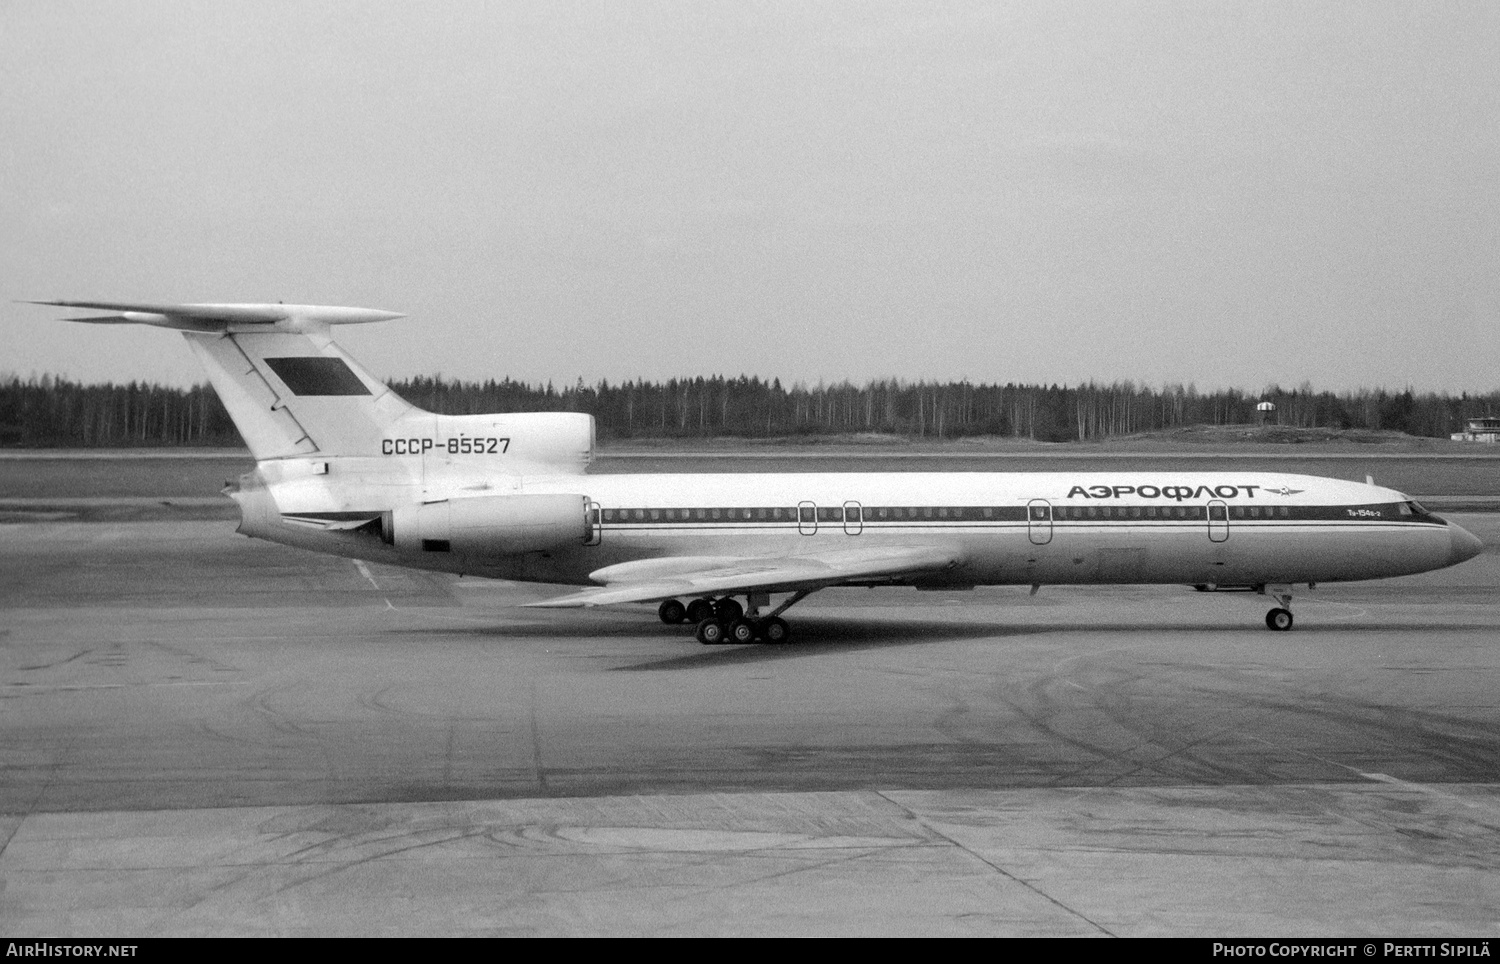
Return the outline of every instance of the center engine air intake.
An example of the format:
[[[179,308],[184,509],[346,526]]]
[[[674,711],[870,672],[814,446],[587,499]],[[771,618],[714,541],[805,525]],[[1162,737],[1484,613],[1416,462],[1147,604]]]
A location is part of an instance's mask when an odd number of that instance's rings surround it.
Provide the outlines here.
[[[588,497],[580,495],[527,495],[523,494],[465,498],[401,507],[382,515],[382,538],[399,549],[489,556],[506,555],[585,544],[589,539]]]

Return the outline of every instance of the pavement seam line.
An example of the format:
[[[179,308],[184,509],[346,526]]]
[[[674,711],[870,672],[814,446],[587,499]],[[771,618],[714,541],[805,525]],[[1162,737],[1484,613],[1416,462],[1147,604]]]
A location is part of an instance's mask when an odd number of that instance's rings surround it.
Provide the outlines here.
[[[14,826],[11,830],[0,843],[0,860],[2,860],[10,842],[12,841],[24,822],[32,815],[30,814],[24,814],[19,816]]]
[[[1118,936],[1086,915],[1049,894],[1037,886],[1011,873],[998,864],[973,850],[949,835],[944,833],[908,807],[890,797],[883,791],[875,790],[876,795],[902,811],[928,831],[987,866],[1003,877],[1025,888],[1070,915],[1083,921],[1106,936],[1113,937]]]
[[[1427,784],[1415,783],[1381,773],[1364,771],[1352,766],[1327,759],[1316,754],[1290,747],[1286,747],[1253,735],[1249,738],[1274,748],[1299,754],[1333,767],[1338,767],[1356,775],[1366,781],[1388,785],[1441,798],[1472,809],[1489,810],[1483,803],[1476,803],[1458,795],[1452,794]]]

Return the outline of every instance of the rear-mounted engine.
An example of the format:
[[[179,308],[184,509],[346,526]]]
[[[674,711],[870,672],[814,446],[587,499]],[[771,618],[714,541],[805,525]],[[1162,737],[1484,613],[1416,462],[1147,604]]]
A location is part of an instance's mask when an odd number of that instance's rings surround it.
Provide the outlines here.
[[[383,514],[381,535],[384,541],[404,550],[491,556],[516,554],[585,544],[590,538],[587,497],[579,495],[526,495],[522,494],[454,499],[399,508]]]

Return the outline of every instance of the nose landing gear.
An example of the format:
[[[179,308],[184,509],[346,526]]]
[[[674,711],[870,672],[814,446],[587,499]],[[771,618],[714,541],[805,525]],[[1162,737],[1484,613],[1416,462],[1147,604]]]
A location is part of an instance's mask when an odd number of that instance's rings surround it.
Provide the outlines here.
[[[1269,585],[1261,588],[1261,593],[1272,596],[1280,603],[1279,607],[1270,609],[1265,616],[1266,627],[1274,631],[1283,632],[1292,630],[1294,619],[1290,607],[1292,596],[1291,585]]]

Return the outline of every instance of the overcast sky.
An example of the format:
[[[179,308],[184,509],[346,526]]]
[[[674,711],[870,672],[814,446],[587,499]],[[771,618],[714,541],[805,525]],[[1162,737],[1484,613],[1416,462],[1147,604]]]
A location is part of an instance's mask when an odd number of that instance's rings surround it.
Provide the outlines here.
[[[1488,391],[1500,385],[1500,4],[1492,2],[977,2],[385,3],[0,0],[0,372],[187,383],[201,376],[176,333],[60,324],[64,311],[9,303],[14,299],[295,302],[357,305],[409,312],[409,320],[342,330],[341,342],[379,374],[585,381],[743,373],[810,383],[883,377],[1070,383],[1119,380],[1257,389],[1271,383]]]

